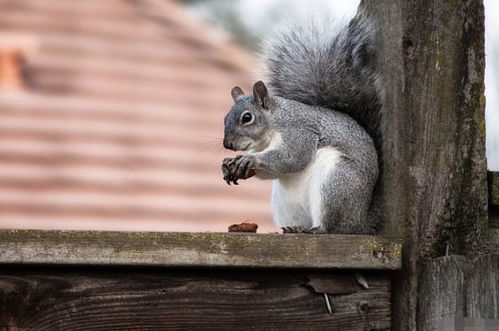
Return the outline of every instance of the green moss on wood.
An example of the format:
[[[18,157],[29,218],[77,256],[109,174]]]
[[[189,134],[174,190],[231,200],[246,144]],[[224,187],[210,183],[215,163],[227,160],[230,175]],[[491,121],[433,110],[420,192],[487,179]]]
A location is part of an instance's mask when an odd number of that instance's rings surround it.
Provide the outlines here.
[[[266,267],[374,269],[398,269],[400,265],[400,243],[396,240],[384,237],[366,236],[282,234],[243,234],[221,233],[145,232],[52,231],[24,230],[2,230],[0,234],[0,263],[97,264],[183,266]]]

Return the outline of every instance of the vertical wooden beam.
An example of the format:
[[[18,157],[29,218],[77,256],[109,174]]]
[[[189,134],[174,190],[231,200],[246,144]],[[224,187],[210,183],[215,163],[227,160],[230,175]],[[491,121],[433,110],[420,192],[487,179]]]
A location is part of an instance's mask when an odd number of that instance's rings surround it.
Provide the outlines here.
[[[499,319],[499,254],[491,254],[478,257],[471,262],[462,256],[447,256],[434,259],[423,265],[421,274],[417,324],[418,330],[436,330],[444,318],[450,320],[465,317],[477,319]]]
[[[481,0],[432,1],[408,0],[363,0],[361,8],[378,23],[381,54],[378,64],[385,80],[387,93],[384,116],[385,206],[386,217],[384,232],[404,237],[403,270],[395,282],[394,311],[394,327],[403,330],[417,330],[418,295],[428,291],[420,281],[430,269],[421,269],[424,263],[445,253],[472,256],[485,252],[488,246],[487,215],[487,178],[485,156],[484,93],[484,8]]]
[[[471,268],[471,274],[467,280],[465,307],[464,315],[468,317],[490,319],[499,319],[499,253],[478,257],[474,262]]]
[[[499,207],[499,172],[492,172],[492,171],[488,173],[489,194],[489,199],[490,205]]]
[[[456,315],[463,316],[464,308],[465,286],[465,271],[463,267],[467,264],[465,258],[461,256],[449,256],[435,259],[424,265],[422,275],[420,280],[421,296],[418,309],[418,330],[435,330],[438,322],[444,318],[454,318]]]

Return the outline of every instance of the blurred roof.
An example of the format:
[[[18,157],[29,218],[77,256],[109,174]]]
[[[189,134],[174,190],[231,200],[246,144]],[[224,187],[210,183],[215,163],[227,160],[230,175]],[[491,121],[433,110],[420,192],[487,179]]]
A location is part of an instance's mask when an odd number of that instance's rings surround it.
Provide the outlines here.
[[[78,1],[56,0],[1,0],[0,5],[0,42],[22,50],[25,63],[22,68],[25,88],[12,90],[0,90],[0,227],[27,228],[216,231],[226,231],[228,225],[248,219],[256,221],[263,231],[272,230],[269,201],[270,183],[254,180],[245,181],[239,186],[227,186],[221,178],[220,163],[225,153],[222,149],[223,117],[231,104],[230,90],[235,84],[248,88],[254,65],[253,57],[221,37],[207,25],[195,20],[175,1],[153,0],[134,1],[120,0],[92,0]]]

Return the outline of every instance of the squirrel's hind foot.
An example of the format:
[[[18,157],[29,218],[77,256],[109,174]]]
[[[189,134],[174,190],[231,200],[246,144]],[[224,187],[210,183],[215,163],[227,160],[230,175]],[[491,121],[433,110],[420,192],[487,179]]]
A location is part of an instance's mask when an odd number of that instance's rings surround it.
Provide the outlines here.
[[[284,234],[289,233],[300,233],[313,234],[317,234],[326,233],[321,226],[314,227],[294,226],[288,226],[284,227],[281,227],[282,230]]]

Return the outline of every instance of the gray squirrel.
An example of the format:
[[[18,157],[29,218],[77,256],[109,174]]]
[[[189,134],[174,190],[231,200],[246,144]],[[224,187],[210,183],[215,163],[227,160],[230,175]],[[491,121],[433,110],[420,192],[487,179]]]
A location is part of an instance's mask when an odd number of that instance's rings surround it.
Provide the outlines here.
[[[376,30],[373,25],[362,13],[358,13],[352,20],[337,30],[327,30],[332,24],[310,23],[280,32],[266,44],[265,63],[267,68],[269,91],[263,81],[254,83],[252,96],[246,96],[238,86],[230,91],[235,104],[225,118],[224,147],[236,151],[243,151],[248,153],[223,160],[222,169],[224,180],[229,184],[255,176],[261,179],[273,179],[272,206],[274,221],[286,233],[315,233],[370,234],[375,232],[380,222],[380,185],[379,176],[382,168],[381,151],[382,144],[380,127],[383,90],[381,79],[376,69]]]

